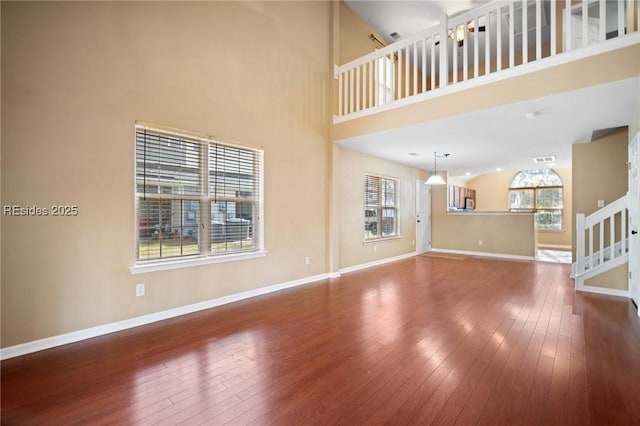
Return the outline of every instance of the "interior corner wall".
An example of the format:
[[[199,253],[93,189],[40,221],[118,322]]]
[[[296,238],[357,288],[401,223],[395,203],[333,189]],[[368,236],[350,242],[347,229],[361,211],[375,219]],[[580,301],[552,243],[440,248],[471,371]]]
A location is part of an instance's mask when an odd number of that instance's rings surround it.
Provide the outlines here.
[[[346,149],[340,147],[340,164],[339,168],[340,180],[340,187],[335,195],[340,198],[341,213],[340,220],[340,268],[352,267],[411,253],[415,251],[416,228],[415,223],[416,197],[416,179],[424,180],[427,172],[382,159]],[[364,242],[364,177],[366,173],[386,176],[399,179],[399,207],[400,238]]]
[[[604,200],[606,205],[625,195],[628,189],[628,174],[627,170],[628,152],[628,128],[624,128],[607,135],[600,139],[592,142],[573,144],[572,149],[573,166],[572,171],[573,188],[572,207],[573,212],[572,226],[575,230],[575,214],[582,214],[589,215],[598,209],[598,200]],[[608,274],[609,279],[598,278],[597,283],[600,287],[627,289],[627,279],[626,274],[620,273]],[[573,242],[573,258],[575,262],[575,235]]]
[[[352,11],[345,3],[340,2],[340,51],[338,56],[340,62],[336,65],[341,65],[365,55],[375,51],[380,46],[370,39],[370,34],[372,34],[381,41],[385,42],[384,38],[366,22]]]
[[[2,79],[2,204],[26,206],[77,205],[80,213],[74,217],[2,217],[2,348],[247,291],[326,273],[327,182],[331,75],[331,3],[320,2],[1,2]],[[134,262],[134,125],[137,120],[174,127],[265,148],[265,242],[268,255],[263,258],[134,275],[128,269]],[[146,283],[146,296],[135,298],[135,283]]]

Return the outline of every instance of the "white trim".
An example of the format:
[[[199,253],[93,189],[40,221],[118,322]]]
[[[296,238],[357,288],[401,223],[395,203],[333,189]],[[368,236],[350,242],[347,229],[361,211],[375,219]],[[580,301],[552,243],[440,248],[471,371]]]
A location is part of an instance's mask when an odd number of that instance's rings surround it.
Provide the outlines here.
[[[339,274],[343,274],[381,265],[413,257],[415,257],[417,253],[415,252],[405,254],[396,256],[378,260],[357,265],[347,267],[339,269]]]
[[[516,260],[521,260],[534,261],[537,259],[533,256],[528,256],[508,254],[498,253],[485,252],[481,252],[461,250],[448,249],[432,248],[430,252],[453,254],[457,254],[473,256],[487,257],[503,259]]]
[[[323,280],[329,278],[329,274],[323,274],[312,276],[243,292],[188,305],[174,308],[125,320],[63,334],[4,348],[0,349],[0,360],[3,360],[91,338],[176,317],[246,299]]]
[[[331,279],[336,279],[341,277],[341,273],[339,271],[337,272],[332,272],[328,273],[328,278]]]
[[[380,242],[396,240],[402,239],[402,235],[397,235],[388,237],[371,238],[363,241],[363,244],[366,244]]]
[[[198,257],[186,259],[181,259],[172,261],[157,263],[139,264],[129,267],[131,274],[137,274],[176,269],[211,264],[265,257],[268,253],[268,251],[245,252],[216,256]]]
[[[338,116],[333,115],[333,124],[337,124],[355,119],[390,110],[470,89],[543,70],[627,47],[640,43],[640,32],[636,32],[601,43],[551,56],[529,63],[475,78],[405,98],[372,108]],[[346,65],[338,68],[343,69]],[[393,47],[393,44],[386,47]]]
[[[591,293],[603,295],[615,296],[619,297],[630,298],[630,295],[628,290],[613,289],[601,287],[589,286],[586,285],[581,288],[575,288],[576,291],[586,292]]]
[[[538,249],[541,250],[548,249],[555,250],[553,249],[560,250],[564,250],[569,251],[573,250],[571,245],[551,244],[545,244],[539,243],[538,245]]]

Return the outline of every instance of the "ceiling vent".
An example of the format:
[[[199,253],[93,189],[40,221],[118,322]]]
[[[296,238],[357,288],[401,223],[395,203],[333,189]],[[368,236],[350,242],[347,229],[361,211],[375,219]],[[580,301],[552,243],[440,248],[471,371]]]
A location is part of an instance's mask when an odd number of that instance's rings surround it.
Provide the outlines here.
[[[556,157],[554,156],[540,156],[542,157],[537,157],[533,158],[533,161],[537,164],[543,164],[552,163],[556,161]]]
[[[397,32],[393,32],[389,34],[390,36],[394,41],[400,38],[400,36]]]

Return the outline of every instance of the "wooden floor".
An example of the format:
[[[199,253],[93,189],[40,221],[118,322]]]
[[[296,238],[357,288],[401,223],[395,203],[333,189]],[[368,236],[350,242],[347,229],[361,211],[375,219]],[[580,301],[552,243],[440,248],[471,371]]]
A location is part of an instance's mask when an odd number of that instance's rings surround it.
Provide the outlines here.
[[[467,258],[463,260],[419,256],[405,261],[348,274],[337,280],[321,282],[78,343],[4,361],[1,365],[2,375],[1,413],[3,425],[142,424],[286,424],[404,424],[565,425],[640,424],[640,322],[630,301],[619,298],[574,293],[568,265]]]

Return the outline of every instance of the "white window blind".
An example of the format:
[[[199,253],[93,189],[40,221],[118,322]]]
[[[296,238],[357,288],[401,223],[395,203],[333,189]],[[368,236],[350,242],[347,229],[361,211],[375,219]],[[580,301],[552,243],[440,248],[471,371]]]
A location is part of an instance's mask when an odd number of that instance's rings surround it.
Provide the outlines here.
[[[393,178],[366,174],[364,182],[364,239],[368,240],[391,237],[399,235],[398,216],[398,180]]]
[[[263,154],[262,150],[231,144],[203,136],[195,136],[187,132],[170,131],[144,125],[136,125],[136,261],[158,261],[177,258],[213,256],[263,250],[263,183]]]

